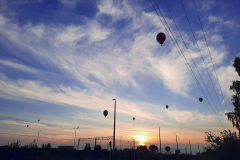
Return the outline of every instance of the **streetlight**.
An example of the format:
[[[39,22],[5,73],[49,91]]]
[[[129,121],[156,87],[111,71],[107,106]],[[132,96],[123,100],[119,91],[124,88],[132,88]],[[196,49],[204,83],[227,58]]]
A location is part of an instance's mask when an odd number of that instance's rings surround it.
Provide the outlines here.
[[[179,160],[179,153],[178,152],[179,152],[178,148],[177,135],[178,134],[174,133],[176,136],[176,140],[177,148],[177,154]]]
[[[39,134],[41,131],[41,129],[38,133],[37,141],[36,145],[38,142]]]
[[[74,147],[75,149],[75,144],[76,134],[76,130],[80,128],[78,126],[77,128],[73,128],[75,129],[75,134],[74,143]]]
[[[190,153],[192,156],[191,145],[190,140],[188,138],[189,141],[190,149]]]
[[[119,136],[120,138],[120,151],[121,149],[121,137],[123,136]]]
[[[113,141],[113,159],[115,159],[115,128],[116,114],[116,99],[111,99],[115,101],[114,110],[114,128]]]

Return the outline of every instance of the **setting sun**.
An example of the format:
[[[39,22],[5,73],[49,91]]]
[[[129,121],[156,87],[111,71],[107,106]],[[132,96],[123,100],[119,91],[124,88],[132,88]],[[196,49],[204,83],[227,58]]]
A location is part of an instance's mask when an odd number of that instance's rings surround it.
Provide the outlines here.
[[[147,136],[139,135],[140,136],[136,136],[137,141],[141,142],[140,143],[140,145],[144,145],[144,141],[145,143],[147,139]]]

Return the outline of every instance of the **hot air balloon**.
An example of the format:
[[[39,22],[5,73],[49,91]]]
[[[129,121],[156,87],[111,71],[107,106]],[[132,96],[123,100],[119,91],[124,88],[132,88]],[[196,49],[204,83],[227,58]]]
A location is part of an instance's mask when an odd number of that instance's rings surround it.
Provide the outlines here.
[[[135,120],[135,117],[133,117],[133,120]]]
[[[38,119],[38,123],[40,120],[41,119]]]
[[[199,101],[202,102],[203,100],[203,98],[199,98]]]
[[[167,110],[168,109],[168,105],[166,105]]]
[[[157,34],[156,39],[161,45],[162,47],[162,45],[166,39],[166,37],[164,33],[160,32],[159,34],[158,32],[158,36]]]
[[[26,126],[29,127],[29,125]]]
[[[104,110],[103,115],[106,117],[108,115],[108,111],[106,110]]]
[[[168,146],[166,146],[165,149],[168,153],[170,151],[170,147]]]

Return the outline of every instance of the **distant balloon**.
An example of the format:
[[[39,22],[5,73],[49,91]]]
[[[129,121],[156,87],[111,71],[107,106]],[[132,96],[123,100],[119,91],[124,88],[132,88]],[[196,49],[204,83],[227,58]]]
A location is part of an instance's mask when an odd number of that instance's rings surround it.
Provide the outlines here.
[[[202,102],[203,100],[203,98],[199,98],[199,101]]]
[[[166,106],[167,110],[169,106],[167,104]]]
[[[156,36],[157,41],[162,45],[166,39],[166,37],[164,33],[161,32],[157,34],[159,35]]]
[[[165,149],[168,153],[170,151],[170,147],[168,146],[166,146]]]
[[[38,123],[40,120],[41,119],[38,119]]]
[[[104,110],[103,115],[106,117],[108,115],[108,111],[106,110]]]
[[[26,126],[29,127],[29,125]]]
[[[133,122],[135,119],[135,117],[133,117]]]

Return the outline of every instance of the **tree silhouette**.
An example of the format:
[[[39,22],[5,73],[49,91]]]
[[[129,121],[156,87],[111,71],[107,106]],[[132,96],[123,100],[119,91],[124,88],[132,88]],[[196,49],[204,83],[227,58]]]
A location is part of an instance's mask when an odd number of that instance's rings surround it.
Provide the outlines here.
[[[240,140],[235,132],[232,133],[230,130],[225,130],[222,132],[220,132],[220,136],[217,136],[213,133],[209,132],[205,132],[206,135],[205,140],[209,144],[206,148],[205,146],[205,152],[204,154],[209,157],[214,157],[219,160],[222,159],[230,159],[232,160],[239,156],[240,150]]]
[[[99,144],[95,146],[94,149],[96,151],[101,151],[102,149],[101,144],[100,146]]]
[[[158,151],[158,147],[155,145],[150,145],[149,148],[150,153],[156,153]]]
[[[85,151],[91,151],[92,150],[90,144],[91,143],[86,143],[85,147],[84,148]]]
[[[17,139],[17,142],[8,143],[8,146],[14,148],[20,148],[21,146],[20,140],[19,142]]]
[[[142,146],[144,145],[140,145],[138,146],[136,151],[140,153],[149,153],[149,150],[148,150],[146,145]]]
[[[240,136],[240,81],[236,80],[237,81],[233,81],[231,87],[230,85],[230,90],[231,90],[236,94],[234,95],[233,95],[231,100],[234,107],[234,111],[226,113],[228,120],[232,122],[233,126],[237,128],[239,132],[239,138]],[[233,62],[233,65],[232,65],[235,69],[235,70],[238,74],[239,77],[240,75],[240,58],[236,56]]]
[[[42,146],[42,148],[51,148],[51,144],[50,143],[46,144],[43,143]]]

